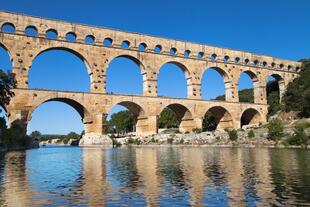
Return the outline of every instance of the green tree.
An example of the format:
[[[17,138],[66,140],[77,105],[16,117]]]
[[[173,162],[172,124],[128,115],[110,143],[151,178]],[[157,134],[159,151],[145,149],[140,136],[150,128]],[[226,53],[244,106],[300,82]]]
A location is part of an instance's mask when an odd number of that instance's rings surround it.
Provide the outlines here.
[[[269,81],[267,84],[267,100],[269,105],[268,110],[268,115],[271,116],[275,114],[279,111],[281,110],[281,106],[279,102],[280,99],[279,94],[279,88],[278,81],[274,80],[275,81]]]
[[[275,142],[278,143],[278,142],[284,135],[284,126],[281,120],[277,119],[271,119],[273,120],[269,121],[267,128],[268,128],[268,134],[271,140],[277,141]]]
[[[11,89],[15,87],[15,83],[13,74],[12,73],[8,73],[8,74],[4,72],[0,69],[0,106],[4,106],[4,105],[8,104],[11,98],[14,94]]]
[[[29,135],[32,137],[37,139],[41,139],[42,135],[39,131],[34,131]]]
[[[175,113],[170,109],[169,108],[165,108],[161,113],[160,116],[158,120],[159,128],[175,128],[179,126],[179,122],[177,118]]]
[[[287,140],[288,144],[293,145],[307,145],[309,141],[309,139],[305,131],[305,125],[301,124],[294,126],[294,134]]]
[[[214,131],[216,129],[217,125],[215,118],[211,112],[207,112],[204,117],[203,122],[203,131]]]
[[[310,117],[310,59],[305,59],[307,60],[303,60],[303,62],[299,76],[290,83],[289,83],[286,91],[283,97],[284,109],[286,111],[298,111],[300,116],[303,117]]]
[[[228,136],[229,134],[229,139],[232,141],[236,141],[238,138],[238,132],[237,131],[233,129],[234,130],[227,130]]]
[[[134,125],[135,123],[133,114],[129,111],[127,110],[123,110],[125,111],[120,111],[112,115],[108,125],[110,129],[109,131],[113,131],[119,134],[120,133],[125,133],[132,132],[134,129]]]

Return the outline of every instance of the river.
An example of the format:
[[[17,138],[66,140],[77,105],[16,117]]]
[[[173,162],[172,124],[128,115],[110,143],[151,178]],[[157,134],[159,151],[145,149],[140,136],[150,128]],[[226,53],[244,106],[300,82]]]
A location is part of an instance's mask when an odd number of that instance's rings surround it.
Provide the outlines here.
[[[24,151],[0,154],[0,206],[122,206],[253,206],[299,206],[310,205],[310,150],[297,149],[238,148],[194,147],[133,147],[113,149],[109,148],[52,147],[51,147],[46,147]]]

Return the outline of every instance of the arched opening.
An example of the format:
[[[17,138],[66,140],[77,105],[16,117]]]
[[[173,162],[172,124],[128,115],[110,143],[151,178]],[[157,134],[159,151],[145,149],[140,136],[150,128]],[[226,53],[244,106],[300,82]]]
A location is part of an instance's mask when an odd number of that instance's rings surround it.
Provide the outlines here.
[[[212,62],[215,62],[217,59],[217,55],[216,54],[212,54],[210,58]]]
[[[71,42],[75,42],[76,40],[76,34],[72,32],[68,32],[66,35],[66,40]]]
[[[27,28],[26,26],[25,33],[27,36],[37,37],[38,36],[38,32],[36,28],[37,27],[32,26],[28,26]]]
[[[205,113],[203,120],[203,131],[226,130],[232,130],[233,128],[233,120],[231,114],[224,108],[220,106],[216,106],[211,108]]]
[[[47,30],[46,34],[46,38],[51,39],[57,39],[58,37],[58,35],[57,31],[53,29],[48,29],[50,30]]]
[[[10,33],[15,33],[15,26],[11,23],[4,23],[1,28],[2,33],[3,32]]]
[[[111,47],[113,42],[114,41],[110,38],[105,38],[103,42],[104,47],[105,46],[107,46]]]
[[[258,81],[256,76],[253,72],[249,71],[245,71],[243,72],[242,72],[239,78],[238,84],[238,88],[239,102],[254,103],[254,97],[258,96],[254,91],[257,86]]]
[[[142,74],[144,70],[144,68],[140,61],[133,57],[129,56],[119,56],[110,61],[107,71],[106,78],[106,92],[113,94],[113,93],[118,94],[132,94],[143,95],[143,78]]]
[[[139,46],[139,51],[145,51],[147,49],[147,45],[145,43],[141,43]]]
[[[170,51],[170,55],[172,56],[176,56],[177,53],[177,49],[175,48],[171,48]]]
[[[268,115],[272,116],[273,115],[277,113],[281,108],[280,101],[281,103],[281,97],[284,90],[284,81],[280,75],[276,74],[273,74],[269,76],[266,81],[266,86],[267,102],[269,106],[268,109]],[[280,90],[281,87],[283,91]]]
[[[83,132],[84,128],[83,120],[87,113],[83,106],[75,101],[70,99],[61,98],[57,98],[48,100],[41,104],[33,111],[29,118],[27,128],[27,134],[30,134],[35,131],[39,131],[42,135],[47,137],[54,138],[52,137],[59,138],[57,137],[64,138],[63,136],[69,134],[70,132],[74,132],[79,135]],[[61,136],[56,137],[60,134]]]
[[[86,39],[84,40],[86,44],[94,44],[95,40],[95,37],[92,35],[88,35],[84,38]]]
[[[193,128],[195,128],[196,127],[191,124],[193,124],[193,120],[192,115],[189,109],[184,106],[180,104],[170,104],[163,109],[158,118],[158,121],[159,131],[163,132],[168,129],[172,129],[176,131],[174,132],[179,132],[183,133],[187,132],[191,132]]]
[[[138,134],[142,132],[143,128],[143,123],[146,119],[146,117],[144,117],[144,111],[141,106],[135,103],[127,101],[124,101],[119,103],[112,108],[109,112],[106,122],[106,131],[108,134],[121,135]]]
[[[168,62],[163,65],[160,69],[158,74],[157,77],[158,85],[157,83],[158,91],[158,96],[164,96],[178,98],[186,98],[187,96],[187,85],[188,85],[187,81],[189,72],[188,71],[185,66],[179,63],[173,62]]]
[[[210,100],[220,100],[224,101],[226,100],[225,89],[225,81],[227,78],[226,72],[219,68],[218,68],[212,67],[214,68],[208,68],[203,74],[201,80],[201,95],[203,99]]]
[[[204,53],[203,52],[199,52],[198,55],[198,59],[200,60],[204,57]]]
[[[88,66],[82,56],[75,52],[71,50],[63,48],[54,48],[41,52],[34,60],[31,68],[29,71],[29,88],[35,89],[36,88],[42,89],[57,90],[77,91],[90,92],[90,78],[88,72]]]
[[[130,45],[130,42],[126,40],[124,40],[121,45],[121,48],[125,49],[129,49]]]
[[[154,52],[158,54],[161,53],[162,47],[161,45],[156,45],[154,49]]]
[[[184,55],[184,57],[189,57],[191,52],[190,50],[185,50]]]
[[[241,119],[241,127],[250,126],[260,126],[258,125],[262,123],[262,118],[260,113],[255,109],[249,108],[250,109],[246,109],[242,114]]]

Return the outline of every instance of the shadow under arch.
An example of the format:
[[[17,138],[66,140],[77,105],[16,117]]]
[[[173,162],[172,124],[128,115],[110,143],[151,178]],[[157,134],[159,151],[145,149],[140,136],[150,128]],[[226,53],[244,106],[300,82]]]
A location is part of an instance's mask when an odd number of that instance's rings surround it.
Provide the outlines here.
[[[201,82],[201,92],[202,96],[204,95],[205,91],[205,90],[210,89],[205,87],[204,86],[206,81],[203,81],[209,76],[206,76],[207,71],[214,71],[221,76],[222,80],[222,83],[224,87],[224,90],[222,94],[217,94],[217,97],[219,97],[223,95],[225,96],[224,101],[227,100],[228,92],[228,90],[231,86],[231,81],[230,77],[226,71],[219,67],[207,67],[209,68],[205,68],[205,69],[201,74],[200,80]],[[214,98],[216,98],[215,96]]]
[[[108,111],[110,112],[108,113],[112,112],[113,108],[117,106],[121,106],[126,108],[133,116],[133,125],[131,129],[129,129],[138,134],[139,134],[143,133],[145,129],[144,129],[146,124],[144,123],[147,121],[147,117],[145,115],[145,111],[142,106],[137,103],[130,101],[120,101],[122,102],[118,102],[111,107]],[[106,121],[108,121],[107,119]]]
[[[111,65],[112,63],[120,60],[121,62],[117,64],[131,64],[125,62],[122,59],[128,60],[134,63],[139,69],[140,76],[139,77],[139,82],[140,82],[141,82],[142,88],[140,93],[137,93],[142,95],[147,88],[147,84],[146,79],[147,81],[147,75],[144,64],[143,64],[141,60],[138,59],[138,58],[131,55],[125,54],[120,54],[122,55],[117,55],[110,58],[107,63],[108,66],[106,72],[105,70],[106,78],[106,88],[108,88],[111,84],[109,80],[109,76],[108,71],[114,70],[112,69],[116,67],[111,67]],[[129,94],[138,94],[135,92],[131,93]],[[125,94],[121,92],[116,94]],[[114,93],[112,90],[111,93]],[[137,83],[133,83],[136,85]],[[141,84],[139,83],[138,83],[138,85]],[[132,69],[132,68],[130,68],[128,69]]]
[[[169,104],[162,108],[162,109],[160,112],[158,117],[160,117],[160,114],[165,110],[163,109],[167,108],[171,110],[175,113],[177,120],[179,124],[179,131],[183,133],[187,132],[191,132],[193,128],[195,128],[192,124],[193,119],[192,112],[185,106],[181,104],[175,103],[171,103],[173,104]]]
[[[241,121],[241,129],[244,126],[248,125],[251,126],[257,126],[263,122],[261,113],[257,111],[258,110],[251,108],[249,108],[243,111],[240,119]]]
[[[182,63],[175,61],[174,61],[169,60],[165,62],[161,64],[161,65],[157,70],[156,78],[157,82],[157,92],[159,96],[169,97],[180,98],[188,98],[191,93],[190,88],[192,82],[191,77],[190,70]],[[181,91],[182,90],[176,90],[176,88],[173,88],[173,92],[170,91],[171,95],[167,90],[168,86],[163,83],[161,83],[160,79],[163,78],[171,78],[166,74],[165,76],[161,75],[160,75],[162,71],[166,69],[166,67],[176,67],[178,69],[182,72],[182,80],[179,81],[177,74],[173,74],[176,76],[175,79],[170,80],[164,80],[167,82],[171,83],[171,81],[174,81],[174,86],[177,83],[179,89],[181,88],[184,93],[185,91],[184,95],[174,95]],[[173,68],[168,68],[166,72],[170,72],[169,69],[175,69]],[[173,76],[169,74],[171,77]],[[182,87],[186,86],[185,87],[185,88]],[[160,88],[164,87],[163,88],[163,89]]]
[[[228,110],[221,106],[216,106],[209,108],[205,114],[203,122],[203,129],[204,131],[208,131],[219,130],[219,131],[230,130],[234,129],[233,120],[232,116],[231,115]]]

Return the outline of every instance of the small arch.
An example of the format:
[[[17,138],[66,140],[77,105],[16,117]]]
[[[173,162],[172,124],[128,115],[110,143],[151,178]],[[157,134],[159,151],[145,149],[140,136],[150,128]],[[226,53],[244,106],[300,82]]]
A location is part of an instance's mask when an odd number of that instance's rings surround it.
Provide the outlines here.
[[[188,122],[193,120],[192,114],[190,110],[182,104],[174,103],[166,106],[162,109],[159,116],[158,115],[159,119],[163,111],[167,108],[174,112],[177,120],[178,126],[179,131],[183,133],[188,132],[189,132],[192,130],[191,126],[188,126],[187,124]]]
[[[94,44],[95,41],[95,37],[92,35],[87,35],[85,38],[84,42],[87,44]]]
[[[290,65],[288,65],[287,69],[290,71],[294,68]]]
[[[257,126],[262,123],[262,117],[260,113],[255,109],[251,108],[247,108],[242,114],[240,119],[241,121],[241,127],[247,126],[248,125],[253,126]]]
[[[130,42],[126,40],[124,40],[121,45],[121,48],[125,49],[129,49],[130,45]]]
[[[2,33],[3,32],[10,33],[15,33],[15,28],[14,24],[10,23],[4,23],[1,28]]]
[[[245,65],[248,65],[249,61],[249,59],[245,59],[244,62]]]
[[[253,61],[254,66],[258,66],[259,62],[257,59]]]
[[[226,55],[226,57],[225,55],[223,61],[226,63],[229,61],[230,57]]]
[[[147,47],[146,43],[141,43],[139,46],[139,51],[144,51],[148,48]]]
[[[156,45],[154,49],[154,52],[158,54],[160,54],[162,50],[162,46],[160,45]]]
[[[176,56],[177,54],[177,49],[175,48],[171,48],[170,51],[170,55],[172,56]]]
[[[273,67],[274,69],[276,65],[273,61],[271,64],[272,69]]]
[[[237,57],[235,59],[235,64],[236,64],[240,63],[240,59],[241,58]]]
[[[36,27],[34,26],[27,26],[25,30],[25,34],[28,36],[37,37],[38,36],[38,32]]]
[[[203,131],[208,131],[221,130],[219,131],[227,130],[231,130],[234,128],[233,125],[233,120],[231,115],[228,111],[228,110],[221,106],[215,106],[208,109],[208,110],[205,114],[203,120]]]
[[[284,68],[284,64],[281,63],[279,66],[280,69],[283,69]]]
[[[203,52],[199,52],[198,54],[198,58],[199,60],[203,59],[204,55],[204,53]]]
[[[51,39],[58,39],[58,35],[57,31],[53,29],[50,29],[46,31],[46,38]]]
[[[77,37],[75,33],[73,32],[68,32],[66,35],[66,40],[71,42],[75,42],[76,41],[76,37]]]
[[[107,46],[111,47],[113,43],[113,40],[110,38],[105,38],[103,42],[104,47],[105,46]]]
[[[212,62],[215,62],[217,59],[217,54],[212,54],[210,58]]]
[[[263,67],[267,67],[267,62],[265,61],[263,61],[263,65],[262,63]]]
[[[189,57],[191,52],[190,50],[185,50],[184,55],[184,57]]]

